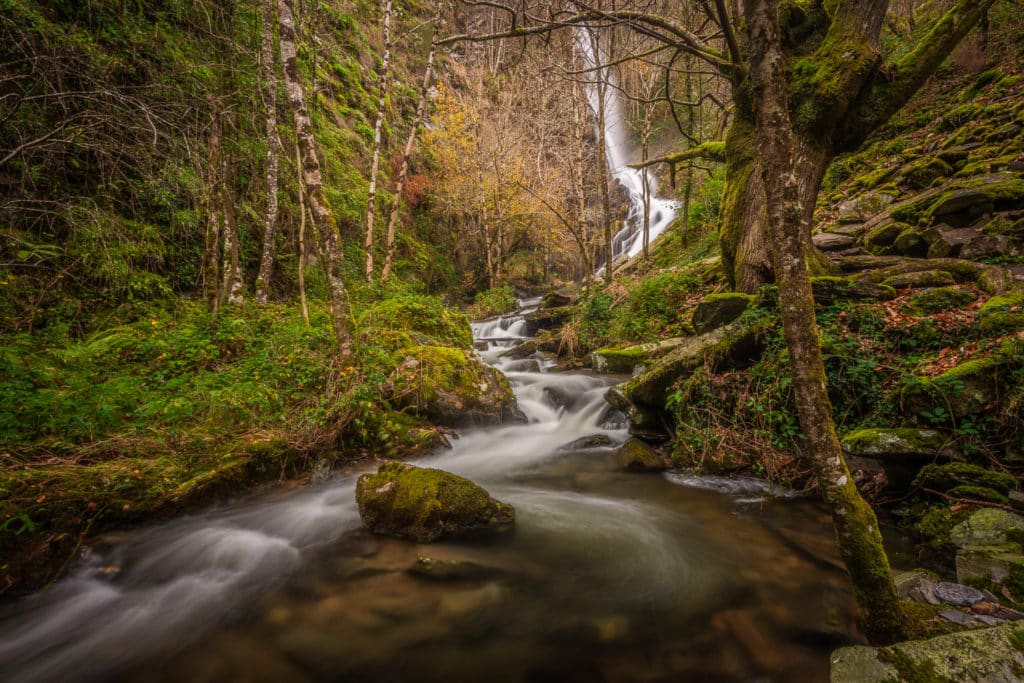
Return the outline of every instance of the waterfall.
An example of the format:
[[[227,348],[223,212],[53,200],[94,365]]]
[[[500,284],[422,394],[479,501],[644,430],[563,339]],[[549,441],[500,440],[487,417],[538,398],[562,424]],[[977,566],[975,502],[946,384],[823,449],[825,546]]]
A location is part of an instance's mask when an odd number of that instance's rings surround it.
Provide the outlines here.
[[[643,246],[644,203],[643,194],[645,175],[641,170],[629,167],[632,150],[628,140],[629,128],[623,109],[622,100],[618,88],[611,84],[612,76],[603,67],[596,70],[597,80],[606,79],[612,86],[607,87],[604,100],[605,126],[604,136],[608,166],[612,176],[628,191],[630,207],[622,226],[612,238],[612,261],[625,257],[632,257],[642,252]],[[652,174],[645,174],[649,195],[649,208],[650,214],[649,239],[652,243],[673,221],[679,208],[679,201],[658,197],[658,182]],[[577,30],[577,43],[583,55],[588,69],[596,69],[602,62],[599,51],[592,38],[584,27]],[[596,80],[588,80],[586,86],[587,98],[596,118],[599,107],[599,100]],[[597,272],[603,271],[603,265]]]

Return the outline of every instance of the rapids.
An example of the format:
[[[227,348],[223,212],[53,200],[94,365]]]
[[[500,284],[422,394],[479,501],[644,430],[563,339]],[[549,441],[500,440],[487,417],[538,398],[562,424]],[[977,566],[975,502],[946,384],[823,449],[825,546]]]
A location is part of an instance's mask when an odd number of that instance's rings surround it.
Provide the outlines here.
[[[523,337],[519,316],[474,324],[476,339],[490,339],[481,355],[505,371],[530,422],[465,431],[449,449],[417,462],[468,476],[517,509],[517,530],[495,539],[422,545],[372,536],[361,529],[354,498],[355,471],[344,472],[317,486],[259,495],[238,504],[106,537],[68,577],[48,591],[5,604],[0,611],[0,667],[5,681],[413,681],[806,681],[827,679],[829,650],[855,640],[852,597],[834,550],[828,519],[816,504],[771,487],[670,473],[663,475],[622,472],[613,452],[627,437],[623,419],[602,400],[606,387],[623,378],[545,371],[550,362],[540,358],[540,372],[499,356]],[[422,556],[466,570],[461,576],[425,576],[413,569]],[[602,434],[604,446],[579,449],[569,443]]]

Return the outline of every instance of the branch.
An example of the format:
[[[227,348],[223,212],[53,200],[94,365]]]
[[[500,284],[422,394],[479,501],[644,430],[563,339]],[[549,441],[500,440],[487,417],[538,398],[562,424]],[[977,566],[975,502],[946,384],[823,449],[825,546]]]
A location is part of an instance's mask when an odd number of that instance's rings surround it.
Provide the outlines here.
[[[953,7],[936,22],[913,50],[895,62],[886,63],[877,68],[866,95],[859,100],[852,112],[851,121],[841,143],[854,144],[879,126],[883,124],[913,96],[959,43],[984,16],[997,0],[957,0]]]
[[[686,161],[698,159],[719,162],[725,162],[725,141],[709,141],[696,146],[685,151],[670,154],[640,163],[628,165],[632,168],[641,169],[663,163],[674,165]]]

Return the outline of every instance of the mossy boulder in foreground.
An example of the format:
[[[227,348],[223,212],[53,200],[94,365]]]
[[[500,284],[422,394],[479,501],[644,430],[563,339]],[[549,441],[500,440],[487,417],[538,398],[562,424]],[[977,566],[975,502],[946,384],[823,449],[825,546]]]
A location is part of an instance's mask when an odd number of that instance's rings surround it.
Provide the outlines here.
[[[995,627],[951,634],[925,640],[904,642],[881,648],[858,646],[841,648],[831,654],[831,680],[835,683],[894,683],[924,681],[939,683],[972,683],[1021,680],[1018,672],[1024,669],[1024,626],[1016,622]]]
[[[441,538],[488,532],[506,531],[514,526],[515,510],[511,505],[493,499],[486,490],[469,480],[441,470],[422,468],[399,462],[390,462],[381,466],[377,473],[366,473],[357,480],[356,491],[357,504],[363,522],[372,532],[420,542],[431,542]]]

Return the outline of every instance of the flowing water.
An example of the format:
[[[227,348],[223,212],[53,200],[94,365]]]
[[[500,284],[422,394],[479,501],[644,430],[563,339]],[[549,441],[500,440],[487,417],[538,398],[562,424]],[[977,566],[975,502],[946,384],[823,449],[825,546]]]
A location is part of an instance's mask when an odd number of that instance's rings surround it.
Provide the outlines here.
[[[605,388],[621,378],[544,371],[544,360],[509,361],[498,356],[522,337],[522,322],[513,317],[473,326],[478,339],[491,338],[481,355],[505,371],[530,422],[464,432],[449,449],[418,463],[465,474],[517,508],[516,530],[493,539],[423,545],[373,536],[361,530],[354,498],[354,471],[315,486],[260,496],[247,502],[112,537],[51,591],[7,604],[0,615],[0,670],[4,681],[448,681],[827,681],[829,650],[854,639],[852,600],[832,544],[828,520],[817,505],[754,481],[623,472],[615,462],[614,448],[627,438],[621,418],[602,401]],[[418,557],[453,561],[454,571],[426,576],[416,571]]]
[[[577,31],[577,44],[589,69],[593,70],[593,80],[588,81],[586,88],[587,98],[596,118],[601,103],[597,89],[601,80],[606,81],[604,103],[605,127],[603,132],[609,171],[626,192],[629,200],[629,209],[620,229],[612,236],[612,261],[635,256],[643,251],[644,199],[644,187],[646,183],[648,194],[647,203],[649,244],[666,230],[675,218],[679,207],[679,201],[658,196],[658,182],[654,175],[628,166],[635,160],[630,139],[629,123],[623,110],[622,99],[610,73],[600,66],[604,61],[586,28]]]

